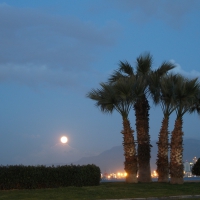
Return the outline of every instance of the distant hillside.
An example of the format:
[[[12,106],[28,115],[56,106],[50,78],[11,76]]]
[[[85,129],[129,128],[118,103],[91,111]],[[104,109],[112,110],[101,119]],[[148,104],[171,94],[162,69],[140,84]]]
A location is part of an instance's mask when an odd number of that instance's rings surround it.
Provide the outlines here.
[[[123,171],[124,167],[123,165],[124,161],[123,150],[123,146],[117,146],[103,152],[97,156],[88,157],[84,157],[79,160],[75,162],[72,163],[74,164],[78,164],[82,165],[87,164],[94,164],[100,167],[101,171],[104,172],[112,172]],[[188,161],[192,161],[193,157],[195,156],[200,159],[200,140],[194,139],[186,139],[185,138],[184,143],[183,161],[188,160]],[[151,143],[153,147],[152,146],[151,153],[151,170],[155,170],[156,168],[157,149],[156,141],[152,141]]]
[[[118,170],[122,171],[123,169],[124,156],[123,155],[123,147],[121,146],[117,146],[103,152],[97,156],[88,157],[84,157],[77,161],[72,164],[78,164],[82,165],[87,164],[94,164],[100,167],[102,172],[107,171],[107,172],[120,171]]]

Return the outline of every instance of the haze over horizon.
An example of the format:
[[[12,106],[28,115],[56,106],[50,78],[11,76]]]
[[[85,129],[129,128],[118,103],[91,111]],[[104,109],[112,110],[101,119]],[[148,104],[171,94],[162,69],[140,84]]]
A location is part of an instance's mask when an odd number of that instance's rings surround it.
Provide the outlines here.
[[[108,149],[122,144],[122,123],[121,116],[115,112],[111,115],[102,114],[94,105],[96,103],[86,97],[86,93],[93,88],[98,88],[100,82],[106,81],[110,74],[118,68],[119,61],[128,61],[134,67],[136,58],[144,52],[149,52],[153,57],[153,69],[157,68],[164,61],[172,61],[177,67],[172,71],[182,74],[187,77],[200,77],[200,66],[199,62],[200,40],[200,1],[196,0],[104,0],[86,0],[82,1],[76,0],[63,1],[45,0],[40,1],[30,0],[0,0],[0,92],[1,96],[0,103],[0,137],[1,165],[19,164],[32,165],[64,162],[69,163],[86,156],[95,156]],[[193,138],[200,139],[200,117],[196,114],[186,114],[183,119],[184,138]],[[150,100],[150,130],[151,140],[157,140],[162,120],[162,112],[159,106],[157,108]],[[132,110],[129,117],[132,127],[135,132],[135,117]],[[173,130],[175,114],[170,117],[169,131]],[[64,135],[69,138],[66,144],[61,144],[60,139]]]
[[[101,171],[101,173],[107,172],[112,173],[123,172],[124,170],[124,163],[125,159],[124,156],[123,147],[124,146],[120,145],[111,148],[107,150],[96,156],[86,157],[84,157],[72,163],[54,163],[54,165],[64,165],[68,164],[81,165],[94,164],[100,167]],[[200,158],[200,139],[184,139],[183,144],[184,144],[183,157],[183,162],[190,162],[188,163],[194,162],[194,157],[199,158]],[[157,168],[156,162],[157,158],[157,150],[158,148],[156,142],[158,141],[154,140],[156,141],[151,141],[152,148],[151,149],[151,153],[150,166],[151,172],[155,171]]]

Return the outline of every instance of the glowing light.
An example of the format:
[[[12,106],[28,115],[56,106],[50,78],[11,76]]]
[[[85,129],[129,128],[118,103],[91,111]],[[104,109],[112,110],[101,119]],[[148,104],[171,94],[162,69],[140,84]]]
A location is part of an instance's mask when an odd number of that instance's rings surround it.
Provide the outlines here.
[[[68,142],[68,138],[66,136],[62,136],[60,140],[62,143],[67,143]]]
[[[159,176],[158,175],[156,171],[154,170],[152,174],[150,175],[155,178]]]
[[[123,178],[127,177],[128,174],[125,172],[120,172],[107,174],[105,171],[105,173],[101,175],[102,179],[125,179]]]

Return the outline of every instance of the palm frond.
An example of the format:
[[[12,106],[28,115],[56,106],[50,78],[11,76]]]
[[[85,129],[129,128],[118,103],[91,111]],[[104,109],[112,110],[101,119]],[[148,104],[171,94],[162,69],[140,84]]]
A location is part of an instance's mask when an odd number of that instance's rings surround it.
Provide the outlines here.
[[[134,71],[130,64],[126,61],[124,62],[120,61],[119,64],[119,68],[113,72],[113,74],[109,77],[108,82],[109,83],[113,83],[117,81],[122,78],[126,77],[130,77],[130,76],[134,75]]]
[[[132,106],[132,98],[131,89],[130,85],[125,83],[126,80],[126,82],[130,79],[124,78],[123,78],[114,83],[110,84],[106,83],[100,83],[100,89],[92,89],[87,95],[87,97],[92,99],[96,101],[96,106],[99,107],[102,112],[107,113],[111,113],[115,110],[121,114],[123,118],[128,116],[129,113]]]
[[[157,80],[158,84],[158,88],[156,88],[156,85],[157,83],[155,83],[155,92],[154,96],[158,95],[158,97],[157,97],[161,106],[163,113],[166,116],[170,116],[170,115],[175,109],[177,105],[176,103],[175,94],[174,92],[177,80],[177,76],[173,74],[166,75],[160,78],[157,78],[160,76],[156,73],[153,73],[153,77],[156,76]],[[156,99],[156,97],[153,98]]]
[[[161,66],[153,72],[159,75],[157,76],[161,76],[160,77],[166,74],[167,74],[167,72],[176,67],[173,63],[167,62],[163,62]]]
[[[190,112],[191,113],[195,111],[199,112],[198,107],[198,101],[199,91],[200,85],[197,78],[193,79],[188,79],[179,75],[177,84],[175,88],[176,100],[177,104],[177,108],[176,108],[178,116],[183,116],[186,112]],[[197,107],[196,108],[196,109],[193,108]]]
[[[116,70],[115,70],[112,75],[108,78],[108,83],[113,83],[119,80],[120,79],[125,77],[122,73]]]
[[[151,71],[152,61],[152,56],[148,53],[146,54],[141,55],[136,59],[137,61],[136,66],[137,74],[140,75],[138,74],[146,75]]]
[[[145,77],[141,76],[137,76],[139,77],[134,77],[136,78],[132,79],[133,83],[132,82],[133,86],[133,96],[135,96],[137,100],[138,99],[141,98],[143,95],[147,93],[147,79],[146,81]]]
[[[157,73],[153,73],[152,71],[148,77],[149,88],[148,88],[152,99],[153,99],[154,104],[156,104],[157,105],[160,101],[161,94],[160,81],[160,77]]]
[[[95,105],[100,108],[101,111],[107,113],[112,113],[114,109],[114,105],[118,102],[117,101],[115,98],[115,94],[111,86],[111,85],[106,84],[104,83],[100,83],[100,89],[92,89],[87,95],[87,97],[95,101],[96,101],[96,103]]]
[[[124,99],[131,98],[132,89],[132,85],[130,84],[130,80],[128,79],[121,79],[114,85],[115,89],[115,90],[118,95],[121,99]]]
[[[125,62],[120,61],[119,63],[119,67],[118,71],[125,74],[129,76],[134,75],[134,71],[132,66],[131,66],[129,62],[125,61]]]

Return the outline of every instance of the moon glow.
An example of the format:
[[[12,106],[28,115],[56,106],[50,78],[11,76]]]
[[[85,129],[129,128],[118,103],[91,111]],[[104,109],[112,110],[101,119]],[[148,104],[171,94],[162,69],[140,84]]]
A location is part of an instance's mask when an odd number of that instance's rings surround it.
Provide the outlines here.
[[[66,136],[62,136],[60,139],[60,140],[63,144],[66,143],[67,143],[68,139]]]

